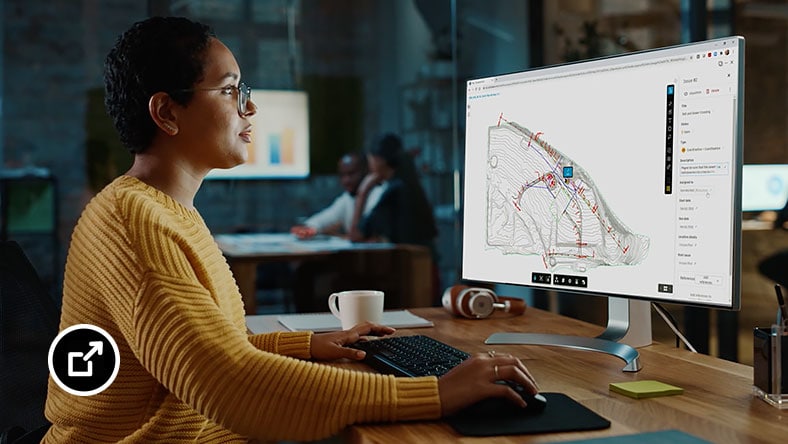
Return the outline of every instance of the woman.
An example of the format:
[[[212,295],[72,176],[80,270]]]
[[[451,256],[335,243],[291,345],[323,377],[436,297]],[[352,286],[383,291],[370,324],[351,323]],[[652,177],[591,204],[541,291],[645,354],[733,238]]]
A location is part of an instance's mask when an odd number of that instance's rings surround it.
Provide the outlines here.
[[[403,149],[401,139],[393,134],[386,134],[373,145],[368,154],[368,161],[370,172],[359,187],[356,207],[363,207],[367,193],[381,184],[384,190],[376,206],[364,217],[355,217],[358,221],[356,239],[377,239],[389,242],[423,245],[433,248],[433,242],[438,233],[431,206],[419,181],[418,174],[412,159]]]
[[[85,397],[71,395],[50,379],[45,415],[53,423],[44,441],[202,442],[293,439],[300,440],[328,437],[355,422],[430,419],[454,412],[484,397],[503,396],[524,404],[514,391],[493,382],[495,365],[501,378],[513,380],[535,392],[535,384],[521,361],[511,357],[473,357],[442,378],[401,378],[343,370],[307,360],[362,359],[364,354],[342,347],[366,335],[392,334],[393,329],[366,323],[348,331],[319,335],[294,331],[250,336],[246,330],[241,297],[228,266],[192,201],[204,178],[211,168],[229,168],[244,162],[251,139],[250,117],[257,112],[233,54],[206,26],[181,18],[153,18],[137,23],[121,36],[105,60],[106,105],[122,141],[135,156],[132,168],[91,199],[74,230],[65,269],[61,330],[78,323],[99,326],[113,337],[120,351],[120,369],[115,381],[99,394]]]
[[[435,239],[438,233],[432,207],[420,182],[416,168],[412,158],[403,148],[401,139],[393,134],[386,134],[370,147],[368,154],[369,173],[362,182],[358,189],[350,238],[355,241],[379,241],[406,244],[421,245],[429,248],[432,259],[432,295],[436,305],[440,305],[440,281],[437,263],[438,257],[435,245]],[[366,208],[367,196],[380,189],[384,189],[376,205],[362,217],[362,208]]]

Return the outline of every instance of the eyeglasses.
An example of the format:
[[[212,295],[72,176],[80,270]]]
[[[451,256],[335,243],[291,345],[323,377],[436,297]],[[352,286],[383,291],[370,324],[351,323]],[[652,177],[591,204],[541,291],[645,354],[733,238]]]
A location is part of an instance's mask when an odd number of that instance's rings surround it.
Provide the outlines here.
[[[247,110],[248,103],[251,97],[251,88],[244,83],[242,81],[238,86],[230,85],[224,87],[210,88],[199,88],[183,89],[172,91],[176,93],[181,92],[208,91],[214,91],[219,90],[226,94],[232,94],[237,91],[237,108],[238,114],[242,117],[246,117],[249,113]]]

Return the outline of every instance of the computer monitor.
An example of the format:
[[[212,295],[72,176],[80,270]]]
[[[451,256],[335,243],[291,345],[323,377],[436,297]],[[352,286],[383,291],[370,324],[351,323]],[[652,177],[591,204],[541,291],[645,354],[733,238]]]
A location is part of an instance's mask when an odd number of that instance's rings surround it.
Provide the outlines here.
[[[625,359],[629,372],[640,368],[636,349],[616,341],[639,325],[629,324],[629,302],[633,299],[646,310],[650,343],[650,301],[735,310],[740,309],[740,257],[744,42],[740,36],[613,56],[467,81],[462,277],[466,280],[523,285],[539,289],[609,296],[611,317],[606,332],[598,338],[585,338],[516,334],[493,335],[487,342],[541,343],[604,351]]]
[[[788,201],[788,164],[745,164],[742,173],[742,212],[750,212],[778,211],[783,209]]]
[[[304,178],[309,175],[309,129],[307,92],[301,91],[271,90],[252,89],[251,99],[257,106],[257,113],[251,118],[252,128],[252,142],[249,146],[249,155],[246,163],[229,169],[212,169],[205,179],[293,179]]]

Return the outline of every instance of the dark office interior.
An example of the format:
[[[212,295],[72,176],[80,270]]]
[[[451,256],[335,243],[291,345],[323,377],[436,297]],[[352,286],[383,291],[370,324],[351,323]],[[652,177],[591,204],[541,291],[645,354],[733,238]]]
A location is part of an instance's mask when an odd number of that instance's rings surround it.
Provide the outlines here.
[[[37,416],[27,424],[9,416],[1,425],[41,426],[45,385],[27,391],[24,384],[47,379],[47,369],[37,364],[57,330],[65,264],[72,232],[85,206],[101,190],[130,167],[134,158],[122,145],[104,108],[103,61],[119,35],[134,22],[153,16],[182,16],[208,24],[238,60],[244,83],[259,91],[304,93],[308,112],[308,174],[207,178],[193,202],[214,236],[248,233],[283,234],[332,202],[343,190],[337,175],[337,161],[344,153],[368,151],[382,133],[398,134],[414,162],[437,226],[435,249],[399,247],[393,252],[345,253],[317,260],[318,278],[308,283],[321,307],[329,292],[352,288],[384,289],[388,308],[439,306],[442,290],[459,283],[487,286],[500,294],[524,300],[530,306],[604,327],[608,317],[606,297],[490,282],[463,281],[462,268],[467,81],[474,79],[731,36],[743,36],[746,42],[743,165],[788,165],[788,4],[783,0],[89,0],[22,1],[0,0],[0,242],[0,276],[4,288],[0,295],[0,352],[17,345],[31,349],[1,361],[4,383],[3,399],[19,400],[19,408],[2,406],[0,414],[33,406]],[[752,380],[740,369],[754,364],[753,327],[770,327],[776,314],[775,284],[787,285],[788,209],[742,211],[740,295],[741,309],[734,311],[678,304],[660,304],[699,352],[732,362],[702,358],[698,367],[726,372],[749,390]],[[303,263],[272,253],[263,265],[229,261],[248,314],[273,315],[301,311],[294,295]],[[548,386],[560,386],[567,380],[584,383],[564,385],[576,398],[611,417],[623,404],[593,398],[604,391],[575,374],[580,366],[560,361],[560,352],[538,351],[536,360],[550,353],[560,379],[540,368]],[[677,349],[683,347],[663,317],[651,311],[653,341]],[[7,283],[36,277],[42,282],[22,292],[24,301],[11,303]],[[635,412],[630,423],[616,415],[613,432],[644,431],[650,425]],[[719,436],[712,421],[682,418],[706,436]],[[280,113],[276,105],[253,93],[254,104],[272,117]],[[676,422],[677,412],[655,403],[654,416]],[[42,294],[45,300],[34,317],[23,317]],[[611,114],[606,132],[614,134],[618,119]],[[22,376],[22,383],[6,384],[7,375]],[[389,437],[372,426],[366,434]],[[687,411],[698,409],[688,395]],[[750,430],[758,427],[755,420],[746,417]],[[535,110],[551,103],[529,103]],[[700,391],[688,381],[684,389]],[[589,375],[597,384],[603,376]]]
[[[2,106],[0,113],[0,162],[3,172],[4,196],[2,236],[20,242],[54,299],[58,298],[70,234],[84,205],[100,189],[129,166],[132,158],[121,146],[103,109],[102,60],[119,32],[135,21],[153,15],[181,15],[209,23],[237,57],[246,83],[260,89],[306,91],[309,97],[310,174],[307,178],[210,180],[203,185],[195,203],[214,234],[244,231],[279,232],[329,203],[340,190],[335,173],[336,158],[347,151],[364,150],[379,133],[398,132],[414,156],[439,226],[439,278],[444,287],[460,281],[460,222],[464,144],[464,89],[466,80],[502,73],[725,36],[743,35],[747,43],[744,163],[749,164],[782,164],[788,160],[786,65],[788,61],[788,9],[783,1],[754,0],[698,1],[620,1],[340,0],[130,1],[106,0],[31,2],[13,0],[2,2],[0,73]],[[695,336],[707,352],[745,363],[751,362],[751,327],[768,324],[773,316],[773,282],[759,273],[757,262],[788,245],[785,229],[743,231],[742,310],[736,314],[668,307],[680,321],[689,316],[688,329],[703,325]],[[596,322],[604,322],[604,301],[557,293],[533,295],[524,289],[508,288],[512,295],[526,297],[532,304]],[[287,289],[261,288],[257,306],[269,313],[288,310]],[[655,317],[655,336],[672,342],[672,333]],[[743,333],[731,340],[731,324]],[[745,214],[745,218],[769,218],[773,215]],[[723,340],[729,349],[719,351]]]

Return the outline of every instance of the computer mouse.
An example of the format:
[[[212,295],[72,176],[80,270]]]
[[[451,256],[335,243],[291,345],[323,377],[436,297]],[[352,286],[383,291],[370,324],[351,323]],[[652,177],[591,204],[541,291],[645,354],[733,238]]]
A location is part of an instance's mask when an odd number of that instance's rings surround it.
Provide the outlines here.
[[[519,385],[507,381],[506,384],[510,386],[524,399],[527,404],[526,408],[521,408],[506,398],[490,398],[484,399],[460,411],[457,415],[464,418],[514,418],[525,416],[532,416],[537,415],[543,412],[547,404],[547,400],[545,396],[541,394],[532,395]]]
[[[521,395],[521,396],[528,405],[524,408],[524,413],[527,415],[533,415],[541,413],[544,411],[547,405],[547,399],[541,394],[529,395],[531,394]]]
[[[510,382],[505,383],[516,391],[527,404],[523,411],[527,415],[537,414],[543,412],[547,404],[547,399],[541,394],[532,395],[522,386],[516,383]]]

